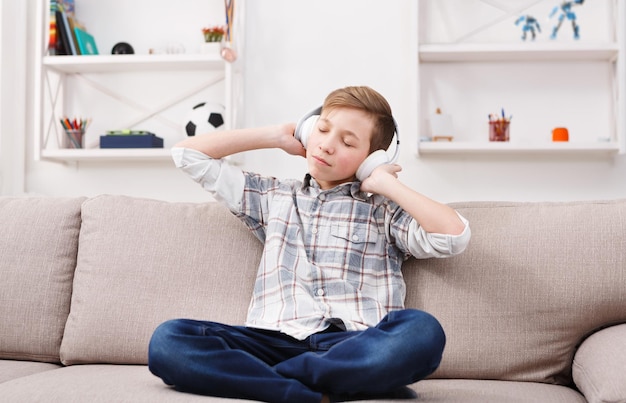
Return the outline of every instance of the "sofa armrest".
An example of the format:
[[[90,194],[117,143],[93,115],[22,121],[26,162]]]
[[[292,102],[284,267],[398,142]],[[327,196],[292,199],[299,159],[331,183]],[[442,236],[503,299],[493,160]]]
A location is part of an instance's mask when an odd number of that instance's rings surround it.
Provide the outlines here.
[[[626,324],[622,324],[603,329],[593,334],[582,343],[575,355],[573,363],[572,376],[577,387],[582,392],[589,403],[604,402],[626,402]]]

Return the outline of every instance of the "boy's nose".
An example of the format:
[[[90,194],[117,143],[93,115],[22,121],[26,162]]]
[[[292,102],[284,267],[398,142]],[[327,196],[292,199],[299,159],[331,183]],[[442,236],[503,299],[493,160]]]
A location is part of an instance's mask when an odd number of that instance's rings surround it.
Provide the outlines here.
[[[332,138],[328,137],[321,141],[319,146],[321,150],[330,154],[334,151],[334,141]]]

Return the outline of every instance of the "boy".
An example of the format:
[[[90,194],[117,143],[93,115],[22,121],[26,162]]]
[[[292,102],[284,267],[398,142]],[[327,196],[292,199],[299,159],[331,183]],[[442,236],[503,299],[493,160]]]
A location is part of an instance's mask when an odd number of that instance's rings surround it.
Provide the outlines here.
[[[372,152],[390,146],[396,126],[389,105],[380,94],[368,87],[345,87],[329,94],[304,147],[294,136],[295,123],[263,128],[215,132],[183,140],[172,151],[175,163],[240,218],[265,245],[245,326],[232,326],[211,322],[173,319],[157,327],[149,346],[149,369],[178,390],[200,394],[278,402],[314,402],[398,394],[404,387],[429,375],[439,366],[446,337],[438,321],[426,312],[404,308],[405,286],[400,268],[403,261],[412,255],[418,258],[450,256],[464,251],[471,235],[467,221],[455,211],[412,190],[398,180],[399,165],[383,164],[360,182],[355,175],[361,163]],[[221,158],[242,151],[274,147],[306,158],[309,172],[303,181],[277,179],[244,172],[223,162]]]

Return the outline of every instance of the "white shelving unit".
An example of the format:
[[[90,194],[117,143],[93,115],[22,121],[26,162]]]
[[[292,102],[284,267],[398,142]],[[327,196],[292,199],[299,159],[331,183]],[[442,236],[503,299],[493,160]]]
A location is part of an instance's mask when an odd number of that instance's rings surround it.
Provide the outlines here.
[[[440,142],[424,142],[420,143],[419,150],[421,154],[463,154],[467,155],[478,154],[537,154],[592,155],[610,155],[618,152],[618,146],[614,143],[607,142],[587,143],[557,142],[541,144],[520,144],[509,142],[448,142],[442,141]]]
[[[43,65],[60,73],[105,73],[139,71],[173,71],[223,69],[229,66],[219,55],[198,55],[180,54],[178,55],[106,55],[67,57],[51,56],[44,56]]]
[[[493,73],[499,68],[510,70],[522,65],[548,66],[549,71],[558,71],[564,75],[568,74],[568,69],[583,64],[591,65],[605,73],[610,84],[606,95],[610,100],[611,110],[597,119],[607,128],[608,135],[576,141],[564,142],[539,141],[535,138],[525,138],[528,133],[516,131],[515,126],[520,120],[512,120],[512,142],[486,142],[486,129],[479,132],[465,133],[451,142],[442,141],[432,142],[426,141],[418,143],[418,155],[462,154],[469,155],[486,155],[511,154],[532,155],[536,154],[596,155],[610,156],[626,152],[625,130],[626,126],[626,69],[624,60],[626,56],[626,35],[624,27],[626,20],[626,4],[622,1],[606,0],[614,15],[612,39],[607,41],[547,41],[509,42],[497,41],[491,42],[465,41],[466,36],[456,41],[436,43],[427,43],[420,37],[418,48],[418,79],[420,104],[429,104],[418,109],[419,126],[421,131],[427,130],[429,126],[425,122],[431,110],[441,105],[433,105],[433,99],[445,103],[444,97],[425,92],[434,92],[435,85],[453,87],[459,81],[449,84],[438,73],[437,69],[449,69],[453,66],[471,66],[468,78],[480,80],[481,68]],[[523,7],[516,10],[503,10],[504,15],[495,19],[493,24],[487,24],[487,29],[525,11]],[[576,77],[571,87],[562,93],[564,98],[576,96],[584,99],[588,94],[575,91],[577,80],[584,80],[590,77]],[[536,96],[530,103],[540,103],[548,90],[544,87],[532,88],[521,88],[526,95],[534,91]],[[493,91],[486,95],[480,94],[480,87],[475,93],[461,94],[471,100],[493,96]],[[503,84],[509,100],[516,89],[513,77],[511,85]],[[420,2],[418,9],[418,26],[423,23],[421,9],[424,3]],[[455,122],[457,130],[463,130],[467,121],[466,115],[466,121]],[[546,114],[556,106],[552,103],[542,109]],[[584,113],[572,107],[571,114],[580,116]],[[487,110],[478,119],[486,119],[486,115],[497,110]],[[549,27],[542,26],[543,34],[549,36]],[[424,78],[424,70],[430,66],[428,78]],[[485,1],[485,7],[492,6],[497,3]],[[569,100],[565,98],[561,108],[566,108]],[[535,6],[539,1],[528,2],[528,7]],[[561,31],[569,29],[565,20]],[[423,80],[437,81],[433,85]],[[582,13],[582,6],[575,10]],[[534,72],[541,71],[536,66]],[[592,114],[588,119],[596,119]]]
[[[617,59],[619,48],[617,43],[527,43],[502,44],[425,44],[419,46],[419,57],[422,62],[468,62],[489,61],[493,62],[514,61],[586,61],[593,60],[610,62]]]
[[[66,162],[91,161],[103,162],[114,161],[171,161],[169,148],[146,149],[139,148],[117,149],[100,149],[94,140],[81,149],[65,148],[62,140],[64,135],[59,121],[62,116],[74,114],[67,105],[73,94],[66,88],[69,79],[78,80],[83,87],[91,87],[122,104],[140,111],[139,117],[129,117],[135,126],[151,119],[159,119],[169,125],[171,131],[182,130],[183,122],[162,117],[162,112],[207,89],[221,93],[221,101],[225,107],[225,127],[234,127],[235,110],[241,103],[241,75],[238,71],[242,52],[238,48],[239,60],[234,63],[225,62],[219,54],[186,53],[109,55],[104,48],[99,55],[57,56],[47,55],[49,0],[37,0],[37,26],[35,63],[34,154],[36,159]],[[180,77],[195,74],[203,79],[175,95],[170,94],[171,90],[165,89],[160,105],[145,106],[133,98],[136,94],[126,94],[123,89],[113,89],[108,85],[125,74],[133,74],[137,77],[166,75]],[[82,7],[96,7],[91,3],[81,0],[75,0],[77,11]],[[190,3],[182,3],[177,9],[183,9]],[[107,129],[134,128],[130,127],[111,127]],[[95,81],[106,76],[104,83]],[[236,24],[242,24],[244,20],[240,17]],[[161,83],[155,77],[155,87]],[[197,26],[199,37],[202,26]],[[104,130],[100,130],[96,135],[104,134]]]
[[[135,161],[139,162],[152,161],[171,161],[170,150],[165,148],[147,148],[107,149],[103,149],[94,148],[90,149],[52,149],[42,150],[42,159],[58,160],[70,162],[87,161]]]

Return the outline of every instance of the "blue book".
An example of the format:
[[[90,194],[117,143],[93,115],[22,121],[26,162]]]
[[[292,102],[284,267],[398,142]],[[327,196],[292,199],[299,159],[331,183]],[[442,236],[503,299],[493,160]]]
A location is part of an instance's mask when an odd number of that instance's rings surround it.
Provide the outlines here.
[[[76,38],[79,48],[81,55],[98,55],[98,50],[95,41],[94,37],[85,31],[75,26],[74,30]]]

